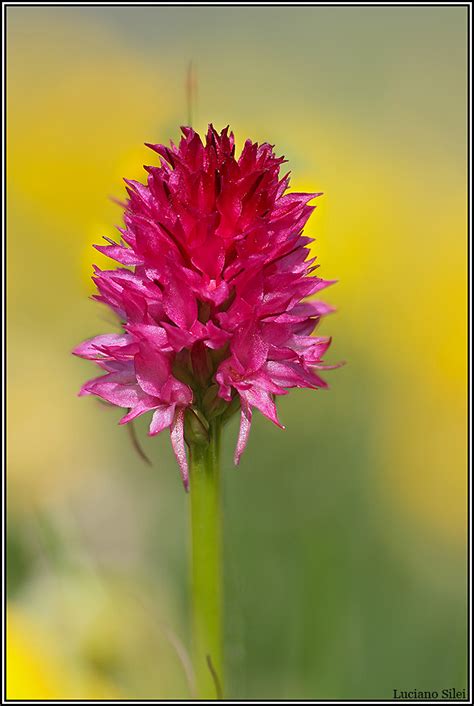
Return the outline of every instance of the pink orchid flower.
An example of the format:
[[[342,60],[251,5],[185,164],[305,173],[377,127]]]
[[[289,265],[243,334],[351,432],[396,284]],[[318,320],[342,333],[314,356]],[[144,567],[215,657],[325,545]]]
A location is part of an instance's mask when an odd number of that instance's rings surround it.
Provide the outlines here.
[[[161,156],[161,165],[147,167],[147,184],[126,180],[128,195],[120,244],[106,238],[108,244],[94,247],[125,267],[105,271],[95,268],[96,299],[108,305],[121,319],[123,333],[100,335],[79,345],[73,353],[97,364],[105,373],[83,385],[80,395],[94,395],[128,411],[119,422],[123,424],[151,411],[150,436],[170,428],[172,445],[187,489],[186,419],[194,415],[203,426],[212,415],[227,416],[240,406],[241,422],[235,457],[237,464],[246,446],[254,407],[280,427],[274,398],[297,386],[315,389],[327,387],[318,370],[334,367],[322,363],[331,339],[310,336],[322,318],[334,311],[326,303],[307,299],[334,283],[314,276],[314,259],[308,259],[310,240],[301,233],[314,207],[307,204],[320,193],[288,193],[289,177],[278,174],[284,159],[275,156],[272,146],[247,141],[239,158],[235,157],[234,136],[225,128],[219,135],[211,124],[204,142],[192,128],[185,127],[179,146],[147,145]]]

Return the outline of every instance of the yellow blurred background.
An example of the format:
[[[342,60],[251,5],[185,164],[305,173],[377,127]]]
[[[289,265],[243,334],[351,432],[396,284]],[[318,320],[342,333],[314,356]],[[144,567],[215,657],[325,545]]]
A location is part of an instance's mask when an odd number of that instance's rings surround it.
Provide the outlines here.
[[[323,276],[340,279],[325,297],[339,309],[323,326],[334,337],[331,360],[347,359],[347,367],[329,374],[330,392],[297,391],[281,401],[280,415],[288,430],[283,433],[257,417],[240,470],[230,464],[236,424],[227,430],[224,448],[226,573],[226,660],[230,695],[235,698],[388,699],[396,689],[466,687],[466,310],[467,276],[466,121],[467,7],[11,7],[7,9],[8,578],[8,631],[7,696],[11,699],[189,698],[187,570],[187,503],[166,437],[147,439],[145,419],[136,428],[154,467],[145,466],[133,451],[126,429],[117,426],[119,413],[75,396],[82,382],[96,373],[91,366],[70,356],[70,349],[84,338],[110,330],[106,312],[89,300],[91,266],[108,262],[91,247],[120,224],[121,210],[107,197],[124,195],[122,177],[144,179],[143,165],[157,162],[143,142],[168,142],[186,121],[185,74],[191,59],[199,76],[195,128],[232,126],[240,145],[247,137],[272,143],[289,160],[293,189],[325,192],[308,226]]]

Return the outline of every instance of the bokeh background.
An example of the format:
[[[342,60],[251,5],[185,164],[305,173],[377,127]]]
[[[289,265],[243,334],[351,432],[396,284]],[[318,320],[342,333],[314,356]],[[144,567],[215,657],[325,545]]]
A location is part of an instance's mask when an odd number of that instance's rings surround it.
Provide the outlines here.
[[[466,687],[466,115],[467,7],[108,7],[9,7],[7,11],[8,341],[8,698],[188,698],[187,503],[167,437],[148,439],[144,419],[136,429],[153,467],[138,459],[117,412],[75,395],[83,381],[94,374],[93,366],[70,356],[71,348],[85,338],[111,329],[105,312],[91,300],[90,266],[107,262],[91,246],[121,223],[121,211],[108,197],[123,197],[122,176],[143,179],[142,165],[157,161],[142,143],[174,140],[186,118],[185,75],[192,60],[199,84],[193,124],[202,131],[211,120],[219,129],[230,122],[240,145],[247,136],[272,143],[289,159],[294,188],[325,191],[306,231],[314,237],[322,275],[340,280],[325,296],[339,311],[325,322],[323,332],[334,335],[331,360],[348,360],[345,368],[329,373],[331,391],[297,391],[279,402],[286,433],[256,415],[247,452],[238,471],[231,464],[237,424],[228,428],[224,444],[226,607],[226,653],[228,692],[233,698],[386,699],[397,689],[435,690]]]

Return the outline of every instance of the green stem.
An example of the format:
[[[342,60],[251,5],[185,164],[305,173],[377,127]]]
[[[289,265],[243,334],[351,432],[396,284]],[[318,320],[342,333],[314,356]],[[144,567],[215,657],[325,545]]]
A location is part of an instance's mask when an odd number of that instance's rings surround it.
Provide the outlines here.
[[[204,700],[213,700],[222,698],[223,681],[222,672],[222,581],[221,558],[222,553],[220,471],[219,459],[220,453],[220,425],[214,421],[210,428],[210,440],[208,445],[192,444],[190,450],[191,539],[192,553],[192,593],[194,666],[196,682],[197,698]]]

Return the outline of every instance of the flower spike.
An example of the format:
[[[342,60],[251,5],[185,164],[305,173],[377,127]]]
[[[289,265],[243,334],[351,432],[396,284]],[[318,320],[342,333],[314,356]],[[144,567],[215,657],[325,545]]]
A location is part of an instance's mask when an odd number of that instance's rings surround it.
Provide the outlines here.
[[[236,157],[234,135],[226,128],[219,132],[210,124],[204,140],[190,127],[183,127],[179,145],[147,144],[161,159],[160,166],[146,166],[147,182],[125,180],[127,195],[119,242],[105,237],[106,244],[94,246],[121,266],[110,270],[94,268],[95,298],[109,306],[122,320],[122,334],[102,334],[78,346],[73,353],[95,363],[104,373],[83,385],[80,395],[91,395],[128,410],[119,422],[124,424],[151,411],[150,436],[170,428],[171,441],[186,489],[189,483],[186,445],[207,434],[206,425],[220,416],[223,422],[240,408],[241,424],[234,460],[237,465],[248,441],[253,407],[281,428],[274,400],[294,387],[327,388],[318,371],[336,367],[322,362],[332,339],[311,336],[321,319],[334,311],[327,303],[307,299],[334,283],[315,276],[314,259],[309,259],[309,240],[302,231],[315,206],[309,204],[322,193],[289,192],[289,174],[279,176],[284,159],[276,156],[271,145],[246,141],[240,156]]]

